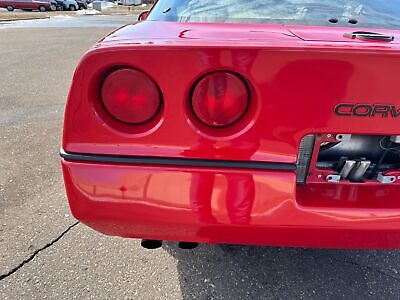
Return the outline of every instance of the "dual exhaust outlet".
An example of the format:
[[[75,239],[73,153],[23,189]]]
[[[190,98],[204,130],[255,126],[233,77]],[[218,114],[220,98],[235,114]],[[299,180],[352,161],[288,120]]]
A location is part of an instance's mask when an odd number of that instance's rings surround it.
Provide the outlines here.
[[[163,241],[159,240],[141,240],[141,246],[146,249],[151,250],[157,249],[161,247],[162,247]],[[190,250],[194,249],[198,247],[198,243],[192,242],[178,242],[178,247],[185,250]]]

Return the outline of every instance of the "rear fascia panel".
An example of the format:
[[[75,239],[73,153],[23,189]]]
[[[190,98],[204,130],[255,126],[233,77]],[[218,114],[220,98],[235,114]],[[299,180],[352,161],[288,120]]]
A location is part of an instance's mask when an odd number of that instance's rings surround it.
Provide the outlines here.
[[[393,248],[400,247],[400,218],[398,210],[304,208],[296,202],[296,178],[295,172],[237,170],[219,170],[203,168],[183,168],[148,166],[132,166],[70,162],[63,160],[63,169],[70,206],[75,217],[91,227],[106,234],[134,238],[221,243],[316,247],[366,248]],[[372,193],[366,200],[373,200]]]

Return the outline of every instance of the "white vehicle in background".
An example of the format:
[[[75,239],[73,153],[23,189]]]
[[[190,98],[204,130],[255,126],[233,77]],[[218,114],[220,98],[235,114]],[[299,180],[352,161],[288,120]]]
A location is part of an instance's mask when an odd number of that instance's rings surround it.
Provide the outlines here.
[[[60,0],[56,1],[59,2],[63,4],[64,8],[64,10],[76,11],[80,8],[79,7],[78,3],[74,0]]]
[[[141,5],[143,1],[141,0],[118,0],[117,3],[119,5],[131,6],[136,5],[134,6],[138,5]]]

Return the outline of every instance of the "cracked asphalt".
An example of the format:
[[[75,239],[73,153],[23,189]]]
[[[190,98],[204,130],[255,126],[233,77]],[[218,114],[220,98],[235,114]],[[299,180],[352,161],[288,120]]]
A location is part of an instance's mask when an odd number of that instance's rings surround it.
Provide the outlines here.
[[[0,294],[2,299],[57,299],[86,298],[105,299],[113,298],[132,299],[308,299],[400,299],[400,251],[363,251],[296,249],[284,248],[202,245],[195,250],[187,251],[178,250],[174,244],[165,244],[162,249],[151,251],[141,249],[138,241],[104,236],[76,222],[70,214],[64,191],[58,154],[65,100],[72,75],[81,55],[97,40],[111,30],[110,26],[89,26],[84,21],[85,27],[63,28],[32,28],[28,26],[16,29],[9,27],[0,29],[0,259]],[[113,24],[125,23],[126,19],[113,17]]]

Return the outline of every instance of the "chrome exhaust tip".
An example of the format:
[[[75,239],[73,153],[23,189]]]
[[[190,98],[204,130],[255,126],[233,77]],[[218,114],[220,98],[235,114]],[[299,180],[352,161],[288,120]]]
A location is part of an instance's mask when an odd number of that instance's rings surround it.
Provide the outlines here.
[[[146,249],[152,250],[157,249],[161,247],[162,247],[162,241],[158,240],[141,240],[141,246]]]
[[[179,242],[178,245],[179,248],[186,250],[192,250],[198,247],[199,244],[194,242]]]

